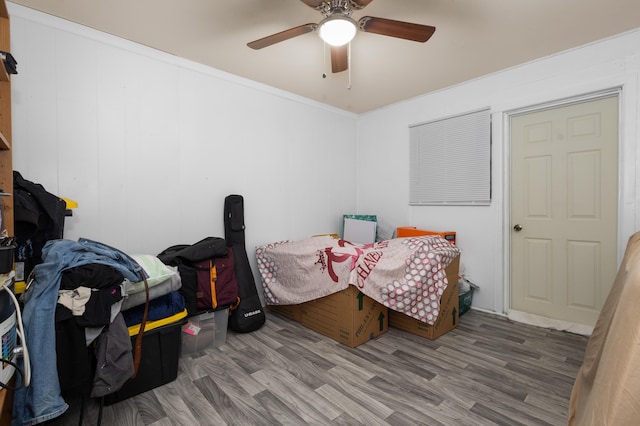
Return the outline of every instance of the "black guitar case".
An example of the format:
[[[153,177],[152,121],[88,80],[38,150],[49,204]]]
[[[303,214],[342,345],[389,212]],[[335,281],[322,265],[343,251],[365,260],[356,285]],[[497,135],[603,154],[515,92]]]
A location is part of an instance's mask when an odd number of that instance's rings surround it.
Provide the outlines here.
[[[242,195],[230,195],[225,198],[224,213],[225,239],[227,246],[232,248],[235,256],[235,272],[238,285],[238,295],[240,300],[238,306],[231,311],[227,326],[232,330],[239,333],[248,333],[258,329],[266,322],[266,316],[259,297],[246,251],[245,242],[244,207]]]

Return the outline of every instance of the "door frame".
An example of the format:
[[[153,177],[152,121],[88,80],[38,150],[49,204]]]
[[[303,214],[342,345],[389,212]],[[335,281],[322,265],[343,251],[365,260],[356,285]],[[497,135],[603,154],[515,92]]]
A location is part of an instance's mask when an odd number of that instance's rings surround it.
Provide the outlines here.
[[[565,97],[538,101],[504,108],[494,114],[502,141],[502,164],[501,173],[503,206],[502,217],[502,246],[503,250],[502,279],[503,287],[500,301],[499,289],[495,289],[497,306],[502,306],[502,314],[509,315],[511,311],[511,199],[511,135],[510,120],[513,115],[553,108],[613,95],[618,95],[618,207],[617,230],[617,260],[620,265],[629,236],[635,232],[636,157],[637,123],[636,106],[633,101],[637,96],[626,96],[627,90],[632,94],[637,93],[637,84],[630,79],[622,83],[608,85],[601,89],[569,94]],[[589,334],[591,330],[561,321],[554,321],[550,324],[542,319],[544,324],[538,324],[536,318],[518,315],[517,319],[536,324],[559,329],[567,329],[584,334]],[[623,123],[636,123],[624,128]]]

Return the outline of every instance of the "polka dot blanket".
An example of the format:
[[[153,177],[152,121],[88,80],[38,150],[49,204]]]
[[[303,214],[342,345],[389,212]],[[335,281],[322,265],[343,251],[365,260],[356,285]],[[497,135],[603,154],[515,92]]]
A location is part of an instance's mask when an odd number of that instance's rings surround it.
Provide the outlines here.
[[[357,244],[327,236],[320,236],[298,241],[283,241],[257,247],[256,255],[266,303],[273,305],[297,304],[316,299],[340,291],[351,285],[357,286],[362,293],[392,309],[432,325],[438,317],[441,297],[448,284],[445,269],[460,253],[459,249],[440,236],[424,236],[386,240],[370,244]]]

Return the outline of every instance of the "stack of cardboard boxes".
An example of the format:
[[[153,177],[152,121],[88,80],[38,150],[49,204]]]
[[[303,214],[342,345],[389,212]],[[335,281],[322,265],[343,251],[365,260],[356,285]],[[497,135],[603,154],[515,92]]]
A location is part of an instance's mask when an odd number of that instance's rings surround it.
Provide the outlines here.
[[[348,346],[355,347],[379,336],[388,331],[389,326],[393,327],[433,340],[457,327],[459,317],[458,280],[459,256],[445,269],[449,283],[441,299],[440,313],[436,321],[433,325],[426,324],[401,313],[391,310],[360,292],[356,286],[350,286],[344,290],[321,298],[300,304],[292,305],[269,305],[270,310],[298,322],[309,328]]]

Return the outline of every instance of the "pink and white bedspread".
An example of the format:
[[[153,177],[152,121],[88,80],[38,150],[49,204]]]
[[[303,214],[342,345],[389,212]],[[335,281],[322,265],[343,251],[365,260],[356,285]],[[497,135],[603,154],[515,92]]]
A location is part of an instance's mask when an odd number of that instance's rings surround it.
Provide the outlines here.
[[[298,241],[283,241],[257,247],[256,255],[266,303],[272,305],[298,304],[319,298],[345,289],[350,285],[355,285],[366,295],[392,309],[403,313],[428,324],[433,324],[438,317],[441,297],[448,284],[445,269],[460,253],[459,249],[440,236],[425,236],[387,240],[366,245],[352,243],[327,236],[320,236]]]

